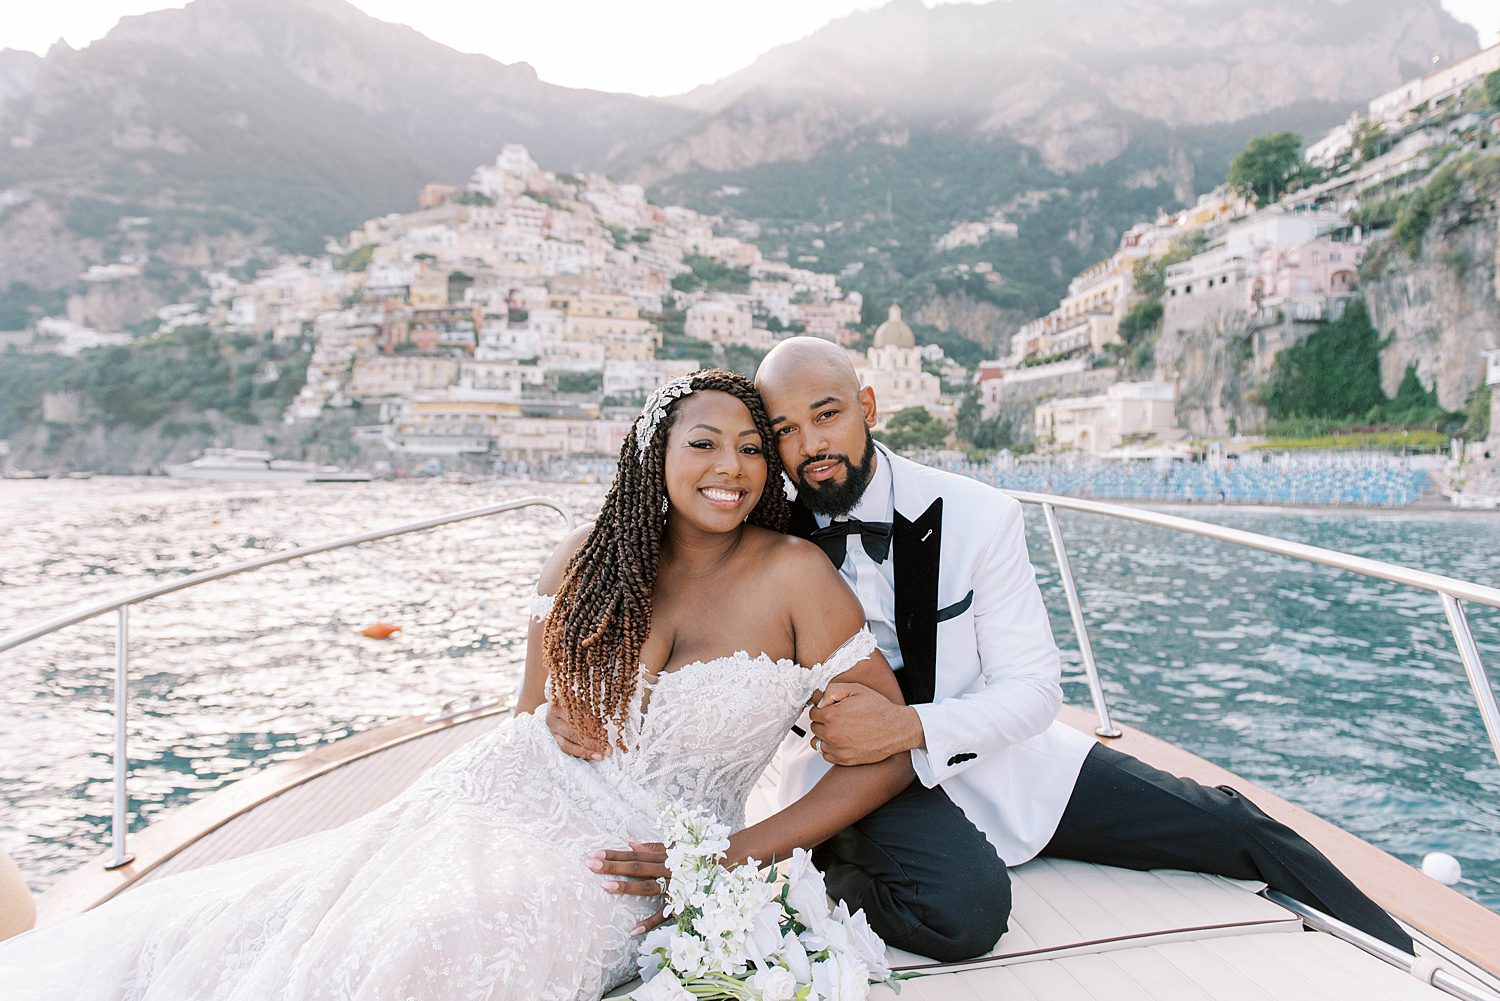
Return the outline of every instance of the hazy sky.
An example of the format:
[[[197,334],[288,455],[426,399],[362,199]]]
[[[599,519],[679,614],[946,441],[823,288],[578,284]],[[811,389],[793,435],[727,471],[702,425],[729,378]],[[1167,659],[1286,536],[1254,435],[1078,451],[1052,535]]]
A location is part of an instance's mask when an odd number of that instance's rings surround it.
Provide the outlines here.
[[[676,94],[726,76],[776,45],[804,37],[832,19],[857,10],[881,6],[885,0],[636,0],[551,0],[482,4],[467,0],[352,0],[355,6],[380,19],[410,25],[432,39],[462,51],[481,52],[503,62],[527,61],[549,83],[652,95]],[[7,11],[0,25],[0,46],[43,52],[59,37],[78,49],[103,36],[121,16],[184,5],[185,0],[55,0],[36,4],[5,0]],[[1500,41],[1500,0],[1442,0],[1449,11],[1478,28],[1482,46]]]

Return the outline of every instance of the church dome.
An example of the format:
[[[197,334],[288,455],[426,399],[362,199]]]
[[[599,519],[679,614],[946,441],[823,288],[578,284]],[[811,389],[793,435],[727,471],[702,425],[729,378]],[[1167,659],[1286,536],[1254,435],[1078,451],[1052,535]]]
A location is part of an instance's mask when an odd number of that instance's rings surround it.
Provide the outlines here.
[[[899,305],[891,304],[888,319],[877,327],[874,337],[874,347],[892,346],[899,347],[916,347],[914,332],[901,318],[902,312]]]

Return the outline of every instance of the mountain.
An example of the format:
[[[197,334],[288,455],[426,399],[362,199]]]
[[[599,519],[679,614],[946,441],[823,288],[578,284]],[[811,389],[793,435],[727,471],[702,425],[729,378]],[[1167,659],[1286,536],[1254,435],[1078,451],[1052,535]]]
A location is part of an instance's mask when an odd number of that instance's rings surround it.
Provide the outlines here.
[[[1223,176],[1229,158],[1256,134],[1289,129],[1313,136],[1384,90],[1476,45],[1474,33],[1442,11],[1439,0],[1012,0],[928,7],[910,0],[840,19],[719,82],[667,101],[546,85],[530,67],[452,51],[408,28],[371,18],[341,0],[194,0],[183,8],[123,19],[105,38],[77,52],[60,43],[45,56],[0,51],[0,331],[64,307],[79,321],[118,327],[146,317],[160,304],[200,292],[198,270],[269,248],[309,252],[363,219],[409,206],[424,182],[460,182],[508,142],[523,142],[550,170],[605,170],[649,184],[657,199],[721,213],[758,225],[765,250],[822,270],[843,270],[868,298],[873,321],[898,297],[924,337],[955,331],[994,347],[1002,332],[1053,305],[1074,273],[1110,251],[1128,224],[1184,202]],[[143,263],[139,280],[80,283],[84,269],[124,258]]]
[[[885,7],[841,18],[801,41],[777,48],[736,74],[677,99],[708,116],[630,168],[660,198],[757,221],[766,245],[819,268],[861,268],[854,284],[876,297],[908,299],[919,322],[952,327],[993,344],[997,331],[1055,303],[1070,276],[1111,250],[1124,226],[1185,202],[1224,176],[1229,159],[1257,134],[1291,129],[1313,138],[1371,98],[1477,46],[1475,34],[1432,0],[1024,0],[925,7],[917,0],[897,0]],[[1004,227],[984,245],[938,253],[935,242],[957,225],[992,218],[997,211],[1020,230],[1012,237]],[[992,263],[995,277],[977,281],[958,264]]]
[[[638,97],[569,89],[542,83],[528,64],[507,65],[440,46],[409,28],[374,20],[341,0],[195,0],[184,8],[125,18],[103,39],[78,52],[60,44],[43,58],[11,51],[0,53],[0,229],[0,275],[44,289],[73,282],[84,262],[99,262],[139,244],[163,267],[192,266],[264,241],[285,249],[319,250],[325,238],[369,217],[411,205],[424,182],[461,181],[508,142],[525,142],[545,166],[563,171],[602,165],[614,157],[654,146],[698,116],[691,111]]]

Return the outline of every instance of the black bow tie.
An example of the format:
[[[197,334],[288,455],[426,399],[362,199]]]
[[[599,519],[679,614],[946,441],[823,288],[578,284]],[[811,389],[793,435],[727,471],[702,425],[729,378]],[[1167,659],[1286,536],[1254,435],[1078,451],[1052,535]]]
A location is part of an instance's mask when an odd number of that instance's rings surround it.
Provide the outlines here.
[[[809,538],[820,546],[837,568],[841,566],[847,552],[845,538],[852,533],[860,536],[866,552],[876,563],[883,563],[889,555],[892,526],[887,522],[865,522],[852,518],[842,521],[833,521],[829,526],[816,529]]]

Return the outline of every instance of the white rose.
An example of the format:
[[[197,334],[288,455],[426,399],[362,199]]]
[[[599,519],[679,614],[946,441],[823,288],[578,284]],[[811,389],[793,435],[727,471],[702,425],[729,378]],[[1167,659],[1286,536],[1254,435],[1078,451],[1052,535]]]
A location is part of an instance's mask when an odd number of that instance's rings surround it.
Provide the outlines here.
[[[858,957],[869,972],[871,981],[886,981],[892,972],[886,960],[886,947],[879,935],[873,931],[862,908],[850,914],[845,903],[840,901],[833,913],[833,922],[841,927],[842,944],[838,947]]]
[[[812,966],[812,982],[814,989],[826,1001],[863,1001],[868,997],[869,979],[866,968],[858,959],[847,954],[841,955],[836,954]]]
[[[669,970],[663,969],[647,983],[629,996],[632,1001],[696,1001],[693,995],[684,988],[678,978]]]
[[[798,986],[797,978],[786,968],[778,966],[758,971],[751,979],[750,986],[760,992],[762,1001],[791,1001],[795,996]]]
[[[789,932],[783,938],[780,953],[786,963],[788,968],[799,984],[804,984],[809,982],[811,978],[810,963],[804,947],[796,936]]]
[[[762,906],[755,918],[750,930],[748,945],[750,956],[759,965],[765,965],[770,957],[775,954],[782,944],[782,936],[780,925],[784,918],[784,911],[779,901],[773,900]]]
[[[802,849],[796,849],[788,866],[788,888],[786,903],[803,925],[820,936],[830,917],[829,906],[823,876],[812,864],[811,854]]]

